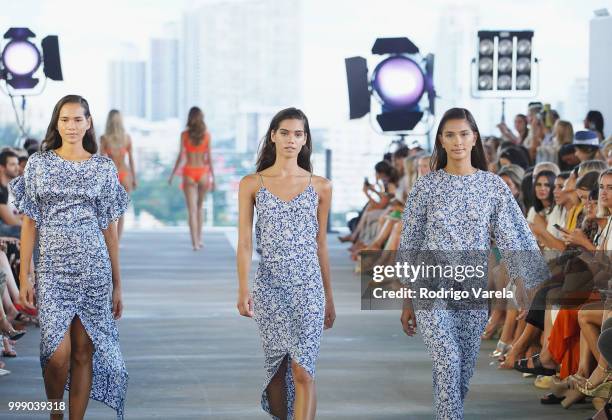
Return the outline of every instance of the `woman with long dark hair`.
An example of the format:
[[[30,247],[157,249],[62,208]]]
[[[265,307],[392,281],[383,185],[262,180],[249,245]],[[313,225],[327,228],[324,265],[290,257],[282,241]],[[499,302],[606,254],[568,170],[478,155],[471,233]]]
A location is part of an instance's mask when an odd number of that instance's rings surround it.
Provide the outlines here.
[[[261,400],[262,408],[274,418],[287,419],[315,419],[316,399],[314,380],[315,368],[323,329],[333,327],[335,312],[331,286],[326,234],[331,198],[331,183],[323,177],[313,176],[311,163],[312,141],[307,118],[301,110],[290,108],[281,111],[274,116],[260,147],[256,172],[243,178],[239,187],[239,234],[237,260],[239,282],[237,306],[241,315],[254,318],[260,331],[265,357],[267,375]],[[248,278],[252,254],[252,229],[254,208],[258,214],[255,228],[257,249],[261,257],[251,295]]]
[[[116,220],[124,213],[129,201],[127,194],[118,181],[118,174],[112,160],[97,154],[97,145],[89,105],[85,99],[76,95],[69,95],[62,98],[55,106],[41,151],[33,154],[29,159],[23,176],[12,180],[9,185],[15,197],[15,205],[24,214],[21,234],[20,303],[27,308],[38,307],[41,332],[41,363],[47,397],[50,401],[63,399],[64,388],[69,386],[70,419],[83,419],[90,398],[100,401],[116,410],[118,418],[122,420],[128,377],[120,349],[116,321],[121,317],[123,306],[122,300]],[[36,291],[28,278],[36,234],[39,233],[39,256],[36,268]]]
[[[169,179],[170,185],[174,175],[178,168],[182,158],[187,160],[182,170],[183,180],[182,184],[188,211],[188,219],[192,244],[194,251],[202,248],[202,238],[203,216],[202,208],[207,191],[214,191],[215,185],[211,154],[211,137],[204,120],[204,115],[201,109],[197,107],[192,107],[189,112],[185,131],[181,133],[179,152],[176,162]]]
[[[491,232],[498,247],[507,261],[509,276],[513,282],[519,285],[520,301],[524,302],[523,290],[533,288],[540,280],[529,270],[539,267],[546,272],[543,260],[538,264],[533,257],[541,257],[536,242],[512,193],[500,177],[487,171],[487,165],[479,131],[471,113],[464,108],[452,108],[444,114],[438,127],[432,161],[432,172],[418,179],[408,198],[403,217],[403,228],[398,258],[410,264],[420,264],[429,251],[434,251],[434,261],[439,263],[439,257],[455,266],[462,265],[466,267],[482,264],[486,273],[487,254],[491,247]],[[481,336],[488,318],[487,302],[470,297],[462,301],[440,298],[424,299],[418,293],[416,299],[406,299],[401,319],[404,331],[410,336],[414,335],[418,325],[433,362],[433,378],[435,409],[437,419],[462,419],[464,401],[480,348]],[[445,291],[435,286],[448,286],[453,289],[470,291],[472,287],[486,289],[487,281],[486,275],[464,279],[458,277],[426,279],[417,283],[435,292]],[[518,258],[511,251],[530,250]]]
[[[124,188],[128,194],[134,190],[137,185],[134,161],[132,150],[132,141],[130,136],[126,133],[121,114],[118,110],[113,109],[109,112],[106,123],[105,132],[100,139],[100,146],[102,154],[112,159],[117,169],[119,182]],[[118,236],[120,240],[123,230],[124,219],[122,215],[119,220],[117,226]],[[126,164],[126,155],[128,159]]]
[[[600,143],[603,141],[605,137],[603,130],[604,130],[604,120],[603,115],[600,111],[594,110],[589,110],[584,120],[584,128],[588,130],[595,131],[597,134]]]

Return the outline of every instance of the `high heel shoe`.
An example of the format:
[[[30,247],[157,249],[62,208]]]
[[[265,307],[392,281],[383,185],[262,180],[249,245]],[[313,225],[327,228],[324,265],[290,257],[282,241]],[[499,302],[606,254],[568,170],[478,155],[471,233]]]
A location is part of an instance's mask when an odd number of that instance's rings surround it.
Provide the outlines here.
[[[587,396],[604,398],[605,399],[609,399],[612,395],[612,369],[605,369],[598,364],[598,367],[606,372],[606,376],[600,385],[594,386],[588,378],[583,385],[578,385],[577,388],[580,392]]]
[[[585,386],[578,386],[578,390],[585,395],[593,397],[597,397],[601,398],[608,399],[612,396],[612,381],[604,382],[593,388],[589,388]]]
[[[17,340],[24,336],[26,332],[22,330],[16,330],[11,326],[7,318],[5,314],[2,319],[2,320],[7,322],[11,328],[5,329],[0,328],[0,332],[2,336],[6,337],[12,340]]]
[[[498,358],[504,356],[511,350],[512,346],[512,345],[499,340],[497,343],[496,348],[493,352],[489,354],[489,357],[494,358]]]

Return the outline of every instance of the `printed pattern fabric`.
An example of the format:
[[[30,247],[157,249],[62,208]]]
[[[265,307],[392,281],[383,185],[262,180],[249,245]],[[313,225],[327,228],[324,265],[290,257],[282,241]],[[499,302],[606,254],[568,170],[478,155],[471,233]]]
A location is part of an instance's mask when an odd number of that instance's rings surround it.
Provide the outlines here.
[[[262,408],[273,418],[278,418],[271,413],[267,393],[267,387],[281,365],[286,360],[285,388],[287,399],[287,418],[292,420],[295,395],[295,388],[290,364],[293,360],[315,378],[315,363],[318,357],[324,319],[325,299],[317,252],[318,221],[317,217],[318,195],[310,183],[305,190],[288,202],[281,200],[262,186],[256,196],[257,221],[255,226],[257,249],[261,257],[253,287],[254,318],[260,332],[265,358],[266,378],[261,399]]]
[[[85,161],[71,161],[63,159],[53,151],[36,152],[29,158],[24,175],[11,181],[9,185],[15,197],[14,204],[23,213],[35,221],[39,234],[40,257],[36,269],[36,294],[41,330],[40,359],[43,370],[61,342],[74,317],[79,317],[94,345],[93,364],[93,381],[90,397],[106,404],[117,411],[117,419],[122,419],[128,380],[127,370],[120,350],[117,326],[112,315],[112,276],[110,259],[102,231],[125,212],[129,202],[128,194],[119,183],[116,168],[109,158],[96,155]]]
[[[442,251],[455,257],[449,259],[462,260],[467,251],[486,251],[490,249],[492,236],[506,261],[510,278],[514,280],[520,279],[528,289],[532,289],[548,278],[548,270],[534,238],[519,207],[509,189],[497,175],[479,170],[472,175],[456,176],[441,170],[437,170],[417,180],[408,198],[403,217],[403,227],[398,255],[398,261],[411,262],[420,251]],[[416,309],[417,323],[433,363],[432,374],[436,419],[464,419],[464,402],[479,352],[482,333],[487,321],[487,310],[450,310],[444,301],[436,300],[425,310]],[[482,287],[486,287],[486,276],[482,281]]]

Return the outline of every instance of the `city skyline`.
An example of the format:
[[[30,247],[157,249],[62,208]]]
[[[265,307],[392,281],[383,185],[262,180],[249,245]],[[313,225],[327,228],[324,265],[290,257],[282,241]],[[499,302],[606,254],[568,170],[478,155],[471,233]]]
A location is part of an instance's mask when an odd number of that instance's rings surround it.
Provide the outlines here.
[[[601,1],[572,2],[557,11],[555,1],[544,1],[533,4],[525,1],[513,2],[497,2],[495,10],[485,7],[486,2],[476,1],[461,3],[439,0],[426,9],[415,2],[383,1],[375,7],[361,1],[337,1],[322,8],[323,1],[316,0],[304,2],[302,16],[293,23],[303,29],[303,102],[298,104],[308,113],[314,126],[332,127],[347,121],[348,110],[343,58],[353,55],[367,55],[373,41],[378,36],[409,36],[423,51],[435,53],[437,63],[444,63],[444,44],[436,39],[436,26],[440,30],[443,12],[452,6],[459,12],[472,9],[477,10],[478,28],[531,28],[535,30],[536,53],[541,63],[541,86],[538,98],[553,104],[567,102],[575,80],[588,76],[588,23],[594,9],[604,6]],[[110,107],[104,83],[88,83],[81,71],[85,67],[92,78],[107,81],[106,65],[120,54],[121,43],[130,42],[139,49],[139,60],[148,58],[151,40],[163,32],[165,25],[170,22],[180,22],[184,14],[211,4],[232,4],[253,3],[253,1],[180,1],[171,6],[161,1],[133,1],[121,6],[122,13],[113,17],[117,24],[104,25],[104,20],[119,3],[111,1],[104,5],[94,4],[89,11],[102,19],[89,22],[95,29],[99,26],[105,27],[104,31],[88,30],[85,21],[73,20],[64,29],[62,22],[61,10],[72,3],[66,0],[52,2],[27,0],[18,4],[10,4],[0,20],[0,26],[30,26],[41,37],[48,33],[59,34],[65,78],[65,82],[50,82],[43,96],[29,101],[32,108],[51,107],[57,98],[68,91],[81,92],[88,97],[99,119]],[[487,132],[494,130],[491,114],[499,114],[499,103],[490,103],[484,106],[489,115],[480,115]],[[525,101],[516,100],[507,102],[508,114],[524,111]],[[75,65],[74,51],[79,51],[78,61],[103,62],[92,66]],[[436,77],[453,70],[437,65]],[[140,18],[137,27],[126,24],[136,16]],[[559,42],[560,31],[573,34]],[[26,10],[39,10],[39,14],[24,14]],[[80,29],[84,30],[82,37],[73,37]],[[41,20],[42,15],[58,18]],[[464,90],[470,88],[462,84],[457,90]],[[87,45],[99,47],[88,50]],[[585,65],[567,65],[581,62]],[[466,64],[472,57],[465,57]],[[145,3],[147,12],[143,14]]]

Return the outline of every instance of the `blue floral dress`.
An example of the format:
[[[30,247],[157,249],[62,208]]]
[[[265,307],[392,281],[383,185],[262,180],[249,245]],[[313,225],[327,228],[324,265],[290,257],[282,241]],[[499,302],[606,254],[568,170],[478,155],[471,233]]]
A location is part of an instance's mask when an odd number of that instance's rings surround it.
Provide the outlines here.
[[[535,240],[517,203],[509,189],[496,174],[479,170],[473,174],[464,176],[452,175],[443,170],[437,170],[417,180],[407,200],[403,217],[403,228],[397,257],[402,260],[415,262],[415,256],[426,254],[438,261],[440,254],[444,260],[466,265],[474,264],[474,256],[484,265],[486,274],[486,259],[493,237],[505,260],[510,279],[522,281],[526,289],[532,289],[548,278],[548,270]],[[433,364],[434,407],[437,419],[464,419],[464,402],[479,352],[481,338],[488,316],[486,306],[480,305],[463,307],[443,299],[434,300],[423,304],[417,300],[414,304],[418,328],[429,351]],[[485,276],[478,280],[469,282],[470,286],[486,288],[487,280]],[[461,283],[455,278],[450,286],[461,290]]]
[[[111,160],[98,154],[85,161],[71,161],[63,159],[53,151],[36,152],[29,158],[24,175],[11,181],[9,185],[15,197],[14,204],[23,213],[34,220],[39,234],[40,257],[36,267],[36,296],[39,314],[41,331],[40,359],[44,374],[47,363],[59,345],[75,316],[79,317],[94,344],[93,365],[93,381],[90,397],[106,404],[116,410],[118,419],[123,418],[124,404],[127,387],[128,375],[120,349],[117,327],[112,315],[112,276],[110,259],[102,231],[125,212],[129,201],[127,193],[119,183],[116,168]]]
[[[318,221],[317,217],[318,195],[311,184],[301,193],[288,202],[280,199],[265,188],[263,183],[256,195],[257,220],[255,229],[257,250],[261,257],[253,287],[254,319],[259,327],[265,358],[266,378],[261,400],[262,408],[274,418],[270,410],[266,388],[286,358],[287,366],[285,380],[288,419],[292,419],[295,391],[290,362],[295,361],[314,378],[323,327],[325,307],[325,298],[317,251]]]

